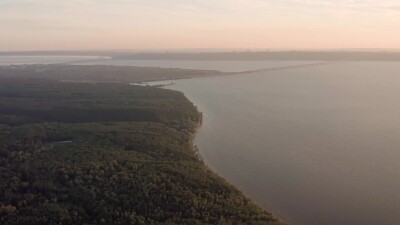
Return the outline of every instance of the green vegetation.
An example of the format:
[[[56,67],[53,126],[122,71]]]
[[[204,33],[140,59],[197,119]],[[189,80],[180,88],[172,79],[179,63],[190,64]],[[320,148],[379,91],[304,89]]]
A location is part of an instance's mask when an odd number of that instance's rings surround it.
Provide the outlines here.
[[[137,82],[180,79],[197,77],[223,75],[223,73],[217,71],[207,70],[199,70],[181,69],[175,68],[165,69],[146,67],[118,66],[98,65],[74,65],[55,64],[51,65],[30,65],[8,66],[0,67],[0,75],[6,76],[32,78],[37,79],[37,78],[44,79],[60,80],[72,82],[113,82],[117,83],[122,82]]]
[[[192,143],[192,137],[201,120],[201,115],[192,103],[186,99],[182,93],[151,87],[141,87],[118,83],[72,83],[60,82],[53,79],[38,79],[27,76],[0,76],[0,224],[8,225],[77,224],[282,224],[280,221],[254,204],[236,189],[208,169],[200,159]]]

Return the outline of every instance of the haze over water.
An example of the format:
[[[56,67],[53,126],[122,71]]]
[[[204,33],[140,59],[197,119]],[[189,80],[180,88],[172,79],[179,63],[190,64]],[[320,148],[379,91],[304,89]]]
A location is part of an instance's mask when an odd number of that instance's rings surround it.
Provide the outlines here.
[[[268,210],[272,211],[293,224],[326,225],[348,224],[353,225],[399,224],[400,198],[398,194],[400,187],[400,165],[397,161],[400,157],[400,94],[399,63],[383,62],[351,62],[308,68],[233,76],[180,80],[170,88],[184,92],[199,108],[204,114],[204,123],[196,138],[196,142],[207,164]]]

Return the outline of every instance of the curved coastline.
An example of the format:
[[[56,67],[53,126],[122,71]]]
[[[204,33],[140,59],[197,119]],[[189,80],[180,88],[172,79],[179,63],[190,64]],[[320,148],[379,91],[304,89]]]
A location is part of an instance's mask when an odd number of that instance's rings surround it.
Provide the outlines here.
[[[195,154],[203,166],[199,167],[204,171],[201,174],[209,176],[211,179],[210,184],[215,183],[210,186],[210,191],[214,192],[216,187],[224,189],[225,187],[225,191],[216,193],[224,196],[219,198],[220,203],[225,206],[221,208],[228,207],[222,211],[229,211],[232,207],[236,209],[234,214],[228,214],[229,218],[240,218],[244,215],[250,216],[240,221],[245,224],[253,224],[253,222],[259,222],[256,224],[272,224],[281,225],[286,224],[277,217],[263,209],[257,204],[245,195],[237,188],[225,179],[209,168],[209,166],[201,159],[202,157],[194,144],[194,138],[202,123],[202,119],[199,121],[192,120],[200,123],[194,124],[193,122],[190,129],[184,131],[189,139],[189,145],[187,149]],[[184,98],[194,106],[187,109],[194,108],[192,117],[189,118],[202,118],[201,113],[195,105],[181,92],[183,98]],[[61,82],[60,85],[65,85],[69,87],[70,83]],[[103,85],[108,85],[101,82],[96,86]],[[141,89],[151,90],[144,87],[140,88]],[[221,211],[221,215],[225,215]],[[197,111],[198,115],[195,115]],[[238,199],[240,199],[238,203]]]
[[[206,163],[211,163],[212,169],[232,183],[248,196],[258,201],[263,208],[275,212],[280,217],[293,224],[301,223],[306,224],[335,224],[339,220],[343,224],[380,224],[375,221],[385,221],[385,224],[396,224],[396,218],[386,209],[395,210],[399,205],[391,197],[399,183],[386,176],[389,168],[396,168],[395,160],[382,157],[373,150],[380,145],[384,154],[395,154],[394,146],[398,143],[394,136],[396,129],[390,118],[399,110],[395,95],[398,84],[396,74],[400,65],[393,63],[348,62],[320,67],[270,73],[260,73],[227,77],[204,78],[178,81],[171,89],[181,91],[204,112],[203,126],[197,134],[195,142],[199,147]],[[381,165],[374,168],[368,167],[364,163],[367,158]],[[365,118],[374,118],[374,124],[365,124]],[[355,102],[362,108],[344,107]],[[393,189],[383,189],[387,183],[393,184]],[[380,193],[368,198],[363,198],[367,193]],[[368,127],[380,132],[367,132],[363,130]],[[374,180],[386,181],[384,183],[370,184]],[[360,113],[365,113],[365,117],[359,118],[355,116]],[[352,173],[356,168],[364,172]],[[378,205],[381,211],[372,210]],[[388,100],[382,103],[382,97]]]
[[[186,132],[185,136],[189,134],[189,133],[193,133],[193,138],[198,140],[194,140],[194,145],[199,144],[202,155],[203,160],[206,165],[210,170],[220,173],[224,177],[225,177],[248,196],[252,196],[251,198],[259,200],[258,203],[264,207],[267,211],[271,210],[272,211],[276,211],[279,216],[287,221],[291,223],[295,223],[299,222],[303,220],[297,216],[295,219],[297,213],[300,215],[303,209],[307,210],[312,207],[310,205],[306,208],[297,208],[286,210],[286,208],[280,207],[279,208],[279,204],[285,204],[286,200],[293,202],[296,207],[298,207],[298,202],[311,202],[306,199],[300,199],[303,201],[299,201],[295,198],[288,198],[287,192],[283,193],[282,197],[275,197],[280,195],[279,193],[275,194],[268,191],[263,191],[266,189],[260,189],[253,191],[248,189],[245,185],[249,185],[254,187],[264,181],[269,183],[270,185],[279,184],[278,188],[283,188],[281,189],[293,187],[292,190],[285,190],[288,191],[294,191],[291,193],[301,193],[299,196],[303,193],[298,191],[300,186],[308,183],[301,180],[296,184],[292,185],[288,185],[288,184],[284,182],[280,182],[280,178],[285,178],[285,174],[277,173],[275,177],[268,174],[262,178],[260,172],[260,179],[255,179],[252,180],[250,176],[249,176],[241,182],[242,181],[237,182],[237,176],[241,174],[241,168],[234,168],[237,167],[242,167],[246,165],[253,166],[251,163],[244,161],[241,163],[242,160],[251,159],[256,159],[254,158],[246,158],[237,157],[238,161],[228,161],[231,159],[227,156],[224,160],[224,155],[223,151],[230,151],[236,149],[235,145],[224,146],[223,142],[214,141],[212,137],[215,137],[216,140],[223,136],[228,137],[233,137],[233,142],[237,141],[248,140],[243,143],[245,143],[244,147],[246,147],[246,144],[252,144],[251,140],[246,138],[242,139],[243,136],[230,136],[229,131],[237,132],[235,126],[242,127],[247,125],[252,120],[256,121],[256,124],[252,124],[253,128],[258,125],[258,119],[254,120],[255,117],[249,116],[242,124],[242,119],[246,119],[240,116],[244,115],[246,114],[240,113],[242,109],[251,109],[252,106],[248,104],[242,105],[237,105],[237,107],[233,107],[232,101],[228,98],[227,94],[231,95],[233,91],[228,88],[225,89],[224,87],[228,87],[231,85],[226,81],[224,77],[215,79],[211,77],[206,78],[202,76],[197,76],[200,78],[193,81],[181,81],[177,82],[177,86],[167,87],[164,89],[172,89],[178,91],[182,93],[183,92],[187,100],[190,99],[193,105],[193,102],[199,108],[195,111],[202,111],[204,114],[205,120],[201,128],[199,128],[195,132],[193,128],[189,131],[184,131]],[[340,207],[343,209],[335,210],[330,209],[326,211],[327,218],[332,218],[326,221],[330,224],[330,222],[336,221],[334,217],[339,214],[344,212],[347,213],[351,211],[345,207]],[[238,117],[233,116],[230,121],[228,120],[229,123],[221,123],[217,120],[218,121],[214,120],[219,118],[215,116],[222,116],[231,114],[238,112]],[[306,165],[301,161],[299,157],[291,157],[294,161],[287,160],[282,160],[278,168],[282,168],[287,165],[284,164],[294,163],[295,162],[301,164],[301,166]],[[290,77],[290,81],[296,81],[295,77],[296,78],[304,80],[304,76],[301,76],[301,70],[300,72],[296,71],[288,71],[289,75],[300,75],[300,76]],[[317,213],[313,213],[309,218],[312,218],[312,220],[317,222],[305,223],[306,224],[317,224],[318,220],[321,220],[322,217]],[[321,177],[313,176],[313,179],[318,182],[310,186],[304,186],[307,187],[312,187],[312,189],[305,189],[306,191],[311,190],[315,190],[314,187],[318,187],[318,185],[314,185],[320,183]],[[239,79],[237,84],[241,86],[243,85],[242,81],[246,79],[250,80],[249,77],[241,76],[233,76],[238,79]],[[239,94],[243,95],[254,85],[251,83],[243,88]],[[328,72],[327,74],[332,74],[336,75],[340,72],[349,71],[348,68],[341,70],[342,66],[341,65],[337,68],[339,72]],[[263,74],[254,74],[261,80],[266,79],[270,79],[276,76],[263,76]],[[113,83],[108,78],[103,82],[97,81],[89,81],[100,85],[104,83]],[[386,70],[382,70],[386,67],[376,67],[379,68],[379,75],[383,71],[390,75],[391,69]],[[275,128],[279,127],[283,124],[278,120],[272,118],[274,123],[277,123],[271,125],[278,125]],[[238,153],[242,149],[250,150],[252,148],[245,148],[241,145],[237,145]],[[222,159],[217,156],[213,152],[215,148],[215,152],[222,151]],[[255,130],[253,133],[248,131],[248,134],[253,135],[257,135],[257,133],[261,134],[264,132],[257,132],[260,130]],[[377,65],[373,65],[366,68],[371,68],[372,72],[369,77],[375,76],[373,67]],[[128,83],[128,81],[125,76],[125,79],[121,79],[118,84]],[[324,192],[325,188],[321,190],[321,195],[314,197],[314,199],[324,199],[320,197]],[[270,131],[277,130],[270,126],[262,126]],[[311,74],[302,74],[308,77],[319,78],[315,75]],[[352,216],[350,219],[350,217],[344,218],[345,223],[356,217]],[[203,88],[208,87],[215,89],[213,90],[218,90],[217,92],[213,92],[209,90]],[[216,85],[206,86],[202,86],[205,84],[202,84],[203,80],[206,81],[205,85],[216,83]],[[220,94],[222,94],[222,98],[217,98],[219,91],[224,91]],[[206,99],[214,100],[215,95],[215,100],[219,100],[216,102],[211,101],[211,105]],[[186,145],[186,151],[184,152],[190,151],[191,147],[188,145]],[[274,139],[273,132],[272,135],[268,135],[271,141]],[[368,211],[366,203],[363,208],[367,210],[362,210],[367,213]],[[198,187],[198,183],[194,182],[195,191]],[[276,100],[275,95],[271,95],[271,99],[275,101]],[[257,174],[257,171],[262,171],[260,170],[255,171],[253,170],[248,171],[254,173],[252,174]],[[269,201],[275,202],[276,205],[269,205]],[[196,84],[192,86],[186,86],[187,83]],[[82,78],[84,82],[80,81],[75,81],[85,83],[87,79]],[[269,180],[268,177],[272,178],[276,177],[276,180]],[[369,219],[375,220],[374,217],[364,217]],[[182,79],[188,79],[188,76],[182,76]],[[285,214],[290,212],[290,215],[295,215],[289,217]],[[219,107],[216,112],[214,107],[219,105]],[[232,85],[232,89],[233,88],[237,89],[238,86]],[[241,151],[247,155],[251,155],[245,151]],[[207,144],[207,140],[211,141],[208,143],[216,143],[214,144]],[[388,91],[383,93],[389,94],[392,92]],[[259,168],[255,164],[253,169]],[[65,85],[69,85],[70,84],[64,81]],[[313,195],[317,193],[314,192],[309,192]],[[299,175],[296,171],[293,175]],[[359,77],[355,76],[353,81]],[[271,159],[277,158],[275,157],[268,157]],[[322,207],[318,207],[317,210],[322,209]],[[150,81],[149,77],[147,77],[147,81]],[[279,93],[283,90],[279,88]],[[237,96],[232,100],[237,100]],[[263,143],[266,143],[264,139],[262,139]],[[194,159],[194,154],[190,154]],[[379,211],[375,214],[379,216]],[[228,128],[225,133],[223,130]],[[326,72],[328,70],[320,69]],[[176,78],[176,71],[172,71],[174,72]],[[204,92],[205,95],[199,95]],[[65,138],[61,140],[70,140]],[[219,178],[213,181],[219,181]],[[390,222],[390,219],[384,220]],[[271,90],[271,88],[264,88],[266,89]],[[346,205],[347,207],[347,200],[345,200]],[[271,70],[267,70],[263,72],[267,72]],[[44,74],[40,74],[38,75],[44,76]],[[157,91],[154,87],[153,91]],[[199,88],[200,92],[195,88]],[[201,105],[196,102],[203,103]],[[278,154],[282,154],[280,150]],[[272,165],[270,163],[264,165]],[[262,193],[259,197],[258,193]],[[219,104],[214,106],[214,103]],[[280,139],[275,139],[281,142]],[[317,154],[312,154],[313,157]],[[348,193],[347,190],[343,193]],[[381,198],[377,198],[378,200],[383,199]],[[391,218],[390,215],[386,218]],[[216,170],[212,165],[217,168]],[[341,198],[337,201],[340,202]],[[16,66],[15,69],[19,69]],[[378,72],[378,69],[374,70]],[[220,104],[224,102],[226,104]],[[223,124],[220,127],[219,124]],[[218,129],[222,127],[224,129]],[[212,139],[206,139],[210,137]],[[200,168],[204,168],[202,165]],[[236,173],[240,171],[240,174]],[[265,199],[264,203],[262,199]],[[372,204],[375,206],[375,202]],[[386,215],[383,212],[382,215]],[[167,80],[172,80],[170,79],[164,79]],[[355,86],[358,87],[363,87],[361,86]],[[146,88],[146,90],[151,90],[149,89]],[[231,165],[228,167],[224,166]],[[328,196],[333,196],[331,195],[325,195]],[[227,75],[226,73],[222,75]],[[327,75],[323,77],[328,77]],[[186,85],[181,85],[183,83]],[[248,103],[253,103],[252,101]],[[269,106],[270,110],[272,108]],[[272,141],[268,143],[273,143]],[[269,149],[274,149],[273,147]],[[253,155],[256,157],[258,155]],[[384,169],[383,167],[379,169]],[[384,208],[383,206],[379,208]],[[297,148],[297,145],[294,147]],[[355,197],[354,200],[357,200]],[[220,146],[224,148],[220,148]],[[292,212],[288,211],[292,210]],[[368,73],[367,76],[368,79]],[[347,82],[347,76],[346,79]],[[320,89],[317,90],[320,91]],[[194,112],[194,110],[191,111]],[[288,131],[287,130],[282,131]],[[354,201],[352,202],[358,202]],[[394,205],[394,203],[391,204]]]
[[[20,101],[9,101],[7,97],[0,98],[4,107],[2,120],[6,125],[2,128],[8,135],[0,137],[7,143],[5,156],[13,156],[14,140],[31,150],[29,157],[41,158],[32,165],[18,159],[4,169],[10,176],[21,168],[29,167],[32,174],[25,186],[37,183],[36,177],[53,184],[52,189],[43,189],[43,193],[32,190],[33,195],[38,197],[33,204],[14,204],[24,199],[24,194],[19,194],[7,197],[9,213],[1,219],[1,224],[19,224],[28,218],[40,224],[47,224],[49,209],[46,201],[53,196],[54,191],[62,190],[66,193],[63,201],[53,201],[52,206],[62,209],[66,216],[65,220],[75,224],[85,221],[91,223],[124,224],[125,217],[116,216],[126,213],[134,223],[143,224],[210,224],[283,225],[283,222],[257,205],[231,184],[211,170],[200,158],[193,142],[196,132],[201,124],[201,114],[195,106],[182,92],[152,87],[133,86],[127,83],[107,83],[101,82],[93,84],[61,82],[62,74],[52,80],[41,77],[29,71],[25,75],[15,79],[5,76],[1,78],[9,96],[30,96]],[[50,105],[33,113],[31,108],[14,111],[33,102],[47,102],[57,97],[60,101],[52,101]],[[82,96],[94,104],[81,106]],[[17,112],[17,119],[7,116],[9,112]],[[81,190],[92,189],[94,195],[88,195]],[[19,71],[18,68],[5,70],[9,74]],[[58,222],[64,218],[55,216],[49,219]],[[59,177],[59,171],[72,175]],[[49,148],[47,143],[62,143]],[[55,109],[63,106],[62,114]],[[91,171],[92,177],[87,176],[88,167]],[[45,165],[45,169],[37,169],[39,165]],[[56,92],[52,91],[54,87],[62,91]],[[82,75],[81,80],[89,80]],[[107,212],[96,210],[105,208]],[[89,205],[97,205],[95,209]],[[7,186],[6,190],[13,189]]]
[[[245,194],[242,190],[233,184],[227,179],[219,174],[216,168],[209,164],[207,158],[201,152],[201,148],[196,145],[195,141],[196,137],[203,125],[204,119],[204,114],[203,110],[199,108],[199,104],[198,104],[184,92],[176,89],[171,88],[172,84],[171,86],[161,86],[158,88],[162,88],[176,91],[181,92],[184,96],[186,98],[193,104],[198,112],[201,116],[200,121],[195,127],[194,131],[190,135],[192,150],[203,164],[207,170],[214,174],[230,186],[239,191],[241,195],[245,196],[250,202],[250,204],[254,204],[257,207],[261,208],[267,215],[272,217],[274,221],[268,224],[275,225],[291,225],[275,213],[268,210],[263,207],[254,199]],[[200,107],[203,108],[205,107]]]

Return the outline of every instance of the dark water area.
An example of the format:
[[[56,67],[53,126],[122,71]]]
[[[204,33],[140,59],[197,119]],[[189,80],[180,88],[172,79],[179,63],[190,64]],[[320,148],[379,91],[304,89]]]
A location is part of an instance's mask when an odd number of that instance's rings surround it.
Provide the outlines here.
[[[174,85],[166,87],[184,92],[187,97],[195,103],[204,114],[204,123],[195,140],[207,164],[215,171],[228,180],[266,209],[272,211],[293,224],[323,225],[375,225],[380,224],[391,225],[400,224],[398,213],[400,209],[400,128],[400,63],[390,62],[348,62],[308,68],[240,75],[175,81]]]

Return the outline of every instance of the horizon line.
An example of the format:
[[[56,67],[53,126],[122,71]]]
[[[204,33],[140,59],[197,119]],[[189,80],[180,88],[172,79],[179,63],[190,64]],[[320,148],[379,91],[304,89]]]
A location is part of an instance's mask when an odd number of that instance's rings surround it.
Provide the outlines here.
[[[43,50],[0,50],[0,54],[15,53],[51,53],[86,52],[113,52],[142,53],[203,53],[242,53],[249,52],[247,53],[270,52],[331,52],[380,52],[384,51],[389,52],[400,52],[400,48],[255,48],[214,48],[189,48],[167,49],[159,48],[161,49],[77,49]]]

